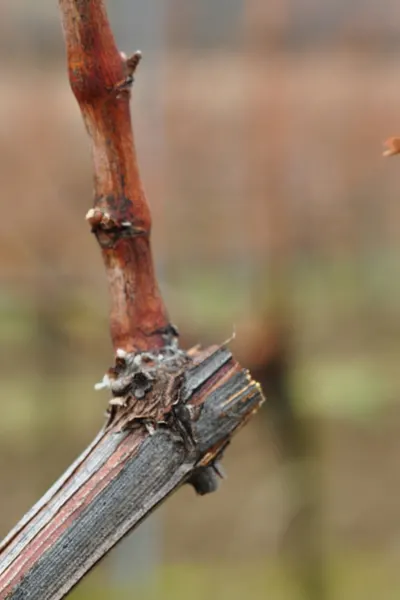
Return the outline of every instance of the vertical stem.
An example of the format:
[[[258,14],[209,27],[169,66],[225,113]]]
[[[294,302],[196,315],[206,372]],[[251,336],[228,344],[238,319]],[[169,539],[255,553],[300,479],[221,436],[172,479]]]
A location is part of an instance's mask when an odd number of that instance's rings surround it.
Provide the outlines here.
[[[129,107],[130,91],[128,87],[119,93],[114,87],[127,77],[126,64],[118,51],[109,24],[103,0],[59,0],[67,52],[70,84],[80,107],[86,127],[91,139],[94,170],[94,208],[89,212],[87,217],[100,245],[109,283],[111,299],[110,327],[114,348],[122,348],[128,351],[141,351],[164,346],[175,333],[169,324],[167,313],[156,281],[150,243],[151,216],[140,178],[135,149]]]

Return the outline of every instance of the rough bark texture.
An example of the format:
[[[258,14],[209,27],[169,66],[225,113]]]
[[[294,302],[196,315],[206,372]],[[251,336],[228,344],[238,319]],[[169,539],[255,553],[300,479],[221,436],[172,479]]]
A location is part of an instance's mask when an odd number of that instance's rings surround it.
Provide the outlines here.
[[[185,371],[182,394],[189,406],[198,406],[198,414],[191,424],[194,444],[188,448],[184,438],[168,426],[159,426],[152,435],[148,435],[142,426],[122,432],[117,420],[100,433],[91,445],[5,539],[0,547],[0,599],[55,600],[64,596],[98,560],[172,492],[192,477],[196,478],[201,470],[215,462],[236,430],[258,409],[262,399],[260,388],[238,364],[227,349],[217,347],[193,356],[191,367]],[[206,471],[212,472],[210,465]]]
[[[215,346],[203,351],[197,348],[187,352],[178,348],[177,331],[170,323],[155,279],[150,243],[150,212],[141,186],[134,148],[129,108],[130,89],[140,54],[125,59],[118,53],[107,19],[102,0],[59,0],[66,42],[71,86],[79,104],[92,144],[94,167],[95,202],[87,218],[100,245],[108,276],[111,298],[111,332],[115,353],[115,363],[98,386],[111,390],[107,423],[91,445],[9,534],[0,546],[0,599],[54,600],[63,597],[118,541],[184,482],[191,483],[200,495],[214,491],[221,473],[218,462],[233,433],[258,409],[263,400],[260,387],[234,359],[226,346]]]

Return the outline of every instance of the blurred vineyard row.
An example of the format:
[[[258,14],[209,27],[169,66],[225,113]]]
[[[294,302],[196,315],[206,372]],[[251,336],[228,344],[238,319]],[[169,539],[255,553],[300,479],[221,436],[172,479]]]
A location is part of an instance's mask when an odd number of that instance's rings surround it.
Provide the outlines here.
[[[207,323],[226,332],[238,321],[262,319],[274,297],[273,281],[284,280],[286,302],[298,317],[296,325],[307,349],[358,347],[365,349],[366,336],[376,344],[397,343],[398,306],[395,297],[398,270],[399,206],[397,196],[400,169],[396,161],[381,160],[382,140],[396,131],[398,104],[396,60],[344,53],[299,55],[281,54],[264,59],[249,56],[169,57],[159,69],[158,90],[154,86],[154,76],[143,67],[134,91],[133,105],[139,155],[154,216],[154,244],[160,275],[176,321],[188,328],[207,330]],[[12,322],[12,313],[31,305],[30,294],[42,303],[53,294],[59,295],[57,311],[67,310],[65,328],[71,328],[68,319],[76,318],[83,335],[90,322],[87,312],[100,316],[106,307],[106,288],[97,248],[86,227],[84,215],[92,200],[89,145],[62,69],[50,71],[31,71],[21,78],[17,70],[3,73],[0,103],[0,174],[7,217],[0,222],[0,254],[5,322]],[[157,95],[157,108],[152,105],[151,94]]]
[[[362,578],[373,571],[365,555],[377,566],[375,584],[380,593],[397,578],[400,509],[395,497],[400,489],[397,462],[400,427],[398,362],[400,353],[400,207],[400,161],[381,159],[382,141],[400,131],[398,4],[358,2],[190,2],[172,0],[161,7],[155,2],[122,2],[109,3],[121,47],[127,50],[141,46],[146,53],[135,82],[132,105],[140,165],[154,218],[153,245],[162,288],[174,322],[182,332],[182,345],[223,341],[235,330],[234,353],[266,385],[268,402],[262,415],[242,432],[226,456],[229,479],[215,497],[202,501],[201,511],[189,510],[191,490],[183,490],[163,509],[166,550],[169,562],[218,560],[245,562],[263,556],[280,556],[306,528],[295,515],[293,483],[297,476],[294,458],[302,444],[298,434],[280,422],[275,396],[306,421],[310,456],[301,456],[306,467],[319,473],[302,482],[320,511],[317,549],[329,547]],[[92,203],[90,146],[67,82],[55,3],[32,3],[24,14],[19,1],[0,3],[0,25],[15,23],[0,38],[0,177],[3,217],[0,221],[0,365],[7,418],[0,421],[0,468],[2,472],[0,526],[4,533],[79,452],[99,426],[107,398],[91,390],[111,361],[107,316],[107,289],[99,252],[83,217]],[[121,17],[141,5],[140,21]],[[253,518],[237,520],[239,506]]]

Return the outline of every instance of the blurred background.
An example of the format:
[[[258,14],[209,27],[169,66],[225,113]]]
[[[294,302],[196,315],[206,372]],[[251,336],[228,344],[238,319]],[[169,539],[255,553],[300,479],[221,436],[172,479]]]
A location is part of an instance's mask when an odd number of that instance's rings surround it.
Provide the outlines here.
[[[154,219],[153,243],[161,285],[173,321],[180,328],[183,347],[224,341],[237,329],[232,351],[263,385],[268,399],[258,416],[235,439],[224,461],[228,476],[218,493],[201,499],[184,487],[120,546],[70,595],[77,600],[121,597],[213,599],[338,600],[398,599],[400,590],[400,242],[400,161],[381,159],[382,140],[400,131],[400,8],[397,1],[284,0],[114,0],[108,5],[118,45],[128,53],[139,48],[145,53],[134,86],[132,105],[139,160]],[[92,203],[92,177],[89,142],[67,80],[61,29],[55,0],[0,0],[0,180],[3,214],[0,224],[0,371],[3,410],[0,422],[0,533],[2,537],[92,439],[102,423],[108,395],[92,390],[113,360],[108,330],[108,295],[100,253],[83,217]]]

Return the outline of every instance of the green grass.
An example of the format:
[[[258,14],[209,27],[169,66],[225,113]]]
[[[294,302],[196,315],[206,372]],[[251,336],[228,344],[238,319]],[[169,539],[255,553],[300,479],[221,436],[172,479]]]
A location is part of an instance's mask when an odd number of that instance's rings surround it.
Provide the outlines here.
[[[358,355],[349,357],[315,357],[298,365],[293,374],[292,383],[295,396],[298,400],[298,408],[303,414],[317,415],[327,418],[340,418],[361,420],[368,420],[377,416],[399,395],[399,387],[397,379],[392,371],[390,362],[385,361],[380,357]]]
[[[200,565],[188,564],[162,567],[147,586],[127,589],[108,587],[93,578],[77,587],[71,596],[71,600],[108,600],[117,598],[121,600],[136,598],[143,600],[266,600],[314,600],[305,597],[301,589],[287,569],[272,559],[254,565],[235,564],[229,565]],[[329,592],[329,600],[375,600],[379,597],[383,600],[398,600],[400,593],[400,577],[395,559],[391,563],[382,556],[347,554],[331,560],[326,571],[326,587]]]

